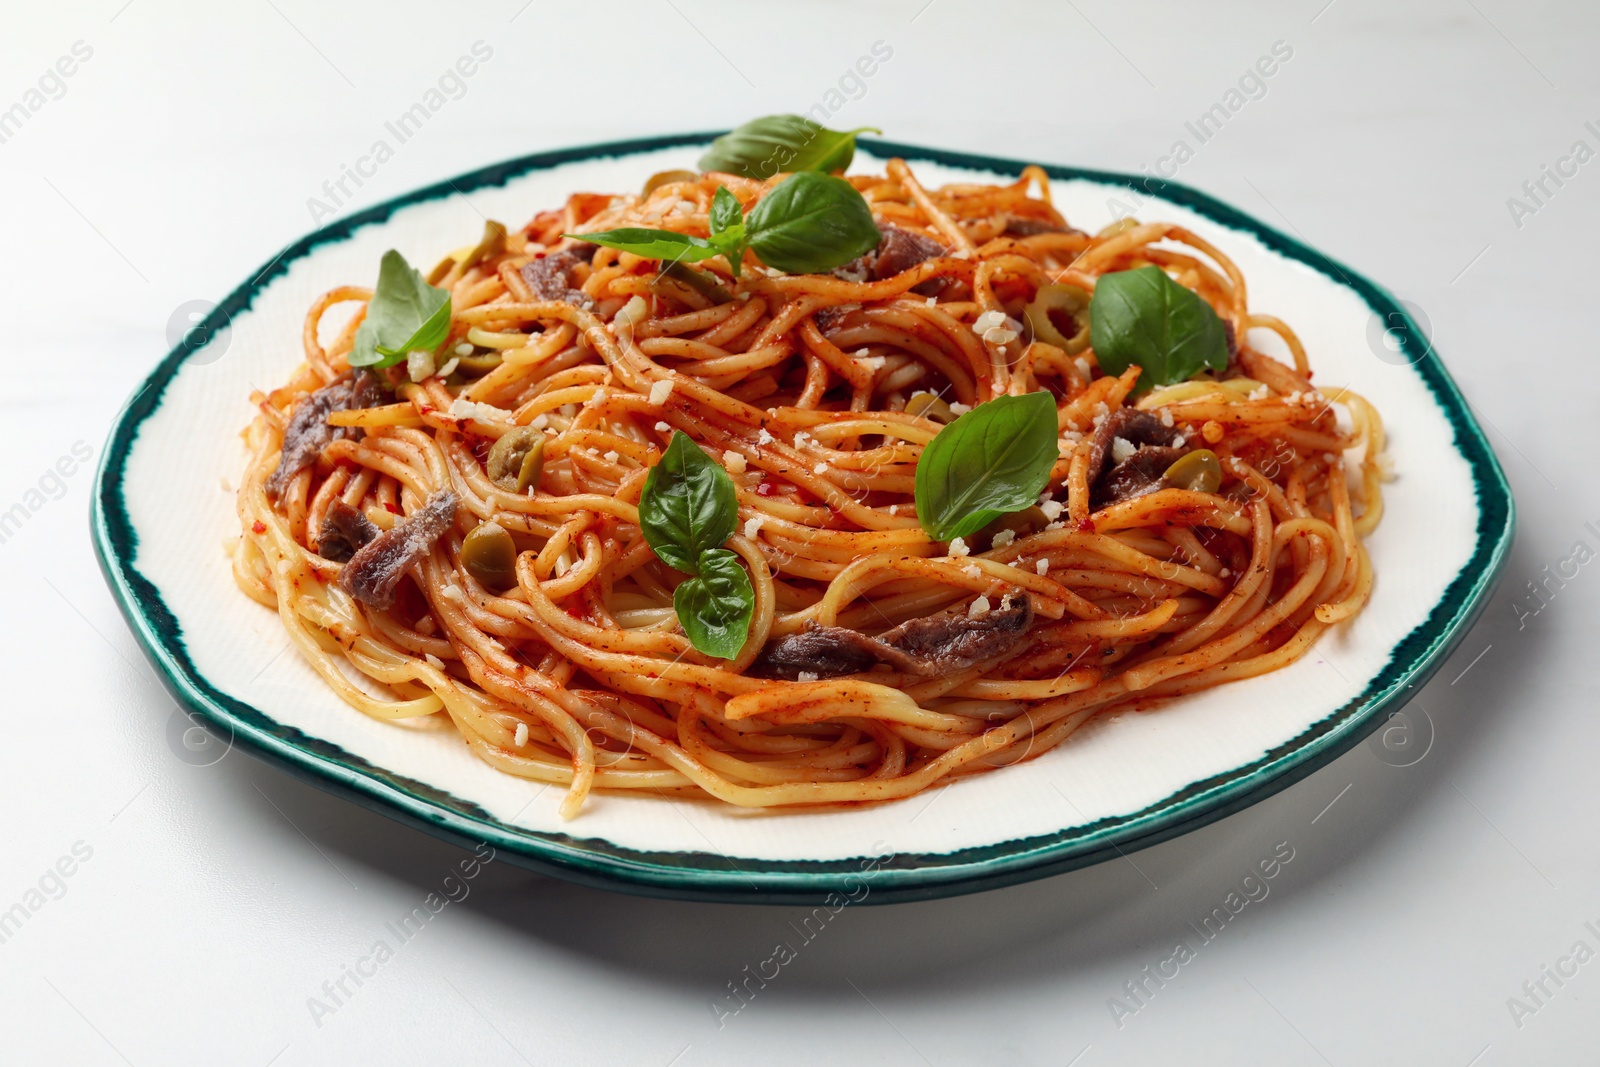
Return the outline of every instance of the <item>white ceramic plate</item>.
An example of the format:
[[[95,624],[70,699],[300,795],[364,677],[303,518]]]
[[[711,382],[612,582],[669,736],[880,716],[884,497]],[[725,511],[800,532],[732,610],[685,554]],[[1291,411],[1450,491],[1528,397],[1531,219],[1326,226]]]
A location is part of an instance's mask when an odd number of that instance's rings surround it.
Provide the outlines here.
[[[1200,193],[1136,176],[1051,168],[1055,201],[1070,221],[1093,232],[1133,204],[1142,218],[1176,220],[1222,248],[1245,272],[1252,308],[1284,317],[1305,341],[1320,386],[1353,386],[1384,413],[1399,479],[1386,492],[1386,515],[1369,543],[1377,579],[1370,606],[1290,668],[1188,697],[1154,712],[1104,716],[1043,757],[898,803],[850,811],[778,814],[649,797],[595,795],[571,823],[556,814],[561,792],[496,772],[472,755],[455,732],[372,721],[338,701],[287,645],[275,615],[238,592],[220,545],[237,532],[232,491],[245,461],[238,433],[251,417],[249,391],[279,384],[301,359],[299,338],[306,307],[331,286],[367,280],[387,247],[425,263],[479,231],[483,215],[518,222],[580,190],[632,190],[651,172],[693,165],[710,135],[691,135],[529,156],[422,190],[331,225],[293,245],[235,293],[154,371],[118,419],[100,471],[93,524],[102,566],[132,628],[174,694],[219,733],[296,774],[420,827],[463,841],[486,841],[521,862],[561,877],[659,895],[782,902],[821,900],[836,891],[876,902],[937,896],[1012,883],[1097,861],[1192,829],[1281,789],[1355,744],[1429,676],[1476,616],[1510,545],[1514,506],[1499,463],[1436,355],[1390,295],[1317,253]],[[1022,164],[868,140],[851,169],[878,170],[890,155],[911,159],[924,183],[1010,180]]]

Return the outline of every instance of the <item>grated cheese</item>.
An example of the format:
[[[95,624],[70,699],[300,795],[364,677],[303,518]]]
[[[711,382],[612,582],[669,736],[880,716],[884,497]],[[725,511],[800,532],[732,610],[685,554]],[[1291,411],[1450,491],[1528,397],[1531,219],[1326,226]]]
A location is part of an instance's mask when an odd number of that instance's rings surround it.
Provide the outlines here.
[[[743,527],[743,534],[747,539],[754,540],[757,536],[765,521],[764,516],[754,516],[747,520]]]
[[[1064,509],[1064,505],[1058,501],[1052,500],[1045,500],[1039,505],[1041,510],[1049,522],[1053,522],[1058,520]]]
[[[620,460],[620,454],[614,450],[605,452],[603,458],[607,461],[614,464]]]
[[[972,410],[972,406],[958,402],[953,402],[948,405],[952,413],[958,416],[966,414]]]
[[[820,462],[813,467],[813,474],[822,475],[827,473],[829,469],[828,463]]]
[[[413,351],[408,353],[406,365],[408,378],[414,383],[419,383],[434,375],[435,367],[434,358],[431,352],[425,351]]]
[[[501,409],[487,404],[456,398],[452,403],[449,413],[452,418],[472,420],[483,422],[496,422],[506,413]]]
[[[725,450],[723,454],[724,465],[731,473],[744,473],[747,469],[747,460],[741,453],[731,450]]]
[[[798,675],[799,682],[815,682],[819,680],[820,676],[818,672],[801,671]]]
[[[1014,542],[1017,533],[1013,530],[1007,529],[1002,530],[995,534],[992,540],[991,548],[999,548],[1007,546]]]
[[[957,557],[964,557],[970,554],[970,550],[963,538],[958,537],[951,540],[949,544],[949,555]]]
[[[655,382],[650,388],[649,399],[651,404],[659,406],[665,404],[672,392],[674,387],[673,381],[668,379]]]
[[[776,439],[764,426],[759,431],[757,440],[759,445],[768,445],[774,443]]]
[[[1004,311],[992,310],[980,314],[973,324],[972,328],[975,333],[982,335],[992,329],[1005,327],[1006,317]]]
[[[514,745],[517,747],[522,747],[526,745],[529,737],[529,731],[527,723],[518,723],[514,737]]]
[[[1050,567],[1050,562],[1048,558],[1042,558],[1035,563],[1035,570],[1038,575],[1043,576],[1047,575]]]
[[[671,431],[672,427],[663,421],[659,421],[654,425],[654,429],[663,433],[667,433]]]
[[[986,596],[978,596],[969,607],[969,617],[977,617],[988,613],[991,608],[990,602]]]
[[[1130,441],[1119,436],[1113,438],[1111,453],[1113,464],[1121,464],[1133,455],[1137,447]]]

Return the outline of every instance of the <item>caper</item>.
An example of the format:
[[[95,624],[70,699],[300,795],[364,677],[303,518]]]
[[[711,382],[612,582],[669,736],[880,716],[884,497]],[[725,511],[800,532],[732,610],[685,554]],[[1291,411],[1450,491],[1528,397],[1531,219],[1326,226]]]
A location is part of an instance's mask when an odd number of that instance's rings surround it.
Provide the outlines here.
[[[505,589],[516,584],[515,566],[518,553],[511,535],[494,521],[488,521],[477,526],[464,540],[460,554],[461,565],[481,584],[490,589]]]
[[[1213,450],[1199,449],[1188,453],[1173,463],[1163,474],[1163,481],[1173,487],[1199,492],[1214,493],[1220,488],[1222,477],[1220,462]]]
[[[675,290],[680,286],[691,290],[714,304],[724,304],[735,298],[708,272],[697,271],[679,262],[669,262],[651,284],[652,291],[658,295],[678,296]]]
[[[1024,311],[1024,319],[1033,339],[1057,346],[1073,356],[1083,351],[1089,344],[1089,327],[1088,308],[1091,294],[1077,286],[1062,284],[1043,285]]]
[[[671,170],[655,173],[645,183],[642,190],[642,195],[647,197],[658,188],[669,183],[696,181],[701,177],[697,172],[681,170]]]
[[[923,391],[913,394],[907,401],[904,409],[907,414],[924,418],[943,424],[951,423],[956,417],[950,406],[934,393]]]
[[[503,489],[524,493],[530,485],[536,486],[542,473],[545,438],[542,431],[529,427],[518,427],[500,437],[490,450],[487,461],[487,473],[490,479]]]

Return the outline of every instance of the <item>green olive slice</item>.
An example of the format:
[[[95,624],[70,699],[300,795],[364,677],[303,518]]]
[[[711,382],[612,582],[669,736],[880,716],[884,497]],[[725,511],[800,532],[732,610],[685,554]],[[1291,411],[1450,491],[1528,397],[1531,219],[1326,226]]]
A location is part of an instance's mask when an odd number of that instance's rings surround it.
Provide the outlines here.
[[[508,588],[516,584],[515,566],[518,553],[511,535],[494,521],[488,521],[477,526],[464,540],[460,554],[461,564],[478,582],[487,588],[496,590]]]
[[[503,354],[497,350],[491,350],[467,356],[458,356],[458,369],[467,376],[475,378],[483,376],[499,367],[503,361]]]
[[[497,257],[505,251],[507,230],[503,223],[493,220],[486,220],[483,235],[479,243],[461,262],[461,270],[463,274],[483,260]]]
[[[953,422],[956,417],[948,404],[932,392],[920,391],[908,398],[904,409],[907,414],[924,418],[943,424]]]
[[[524,426],[516,428],[501,436],[492,447],[488,455],[486,468],[489,479],[503,489],[522,493],[531,485],[536,485],[542,472],[545,439],[543,431]]]
[[[1220,462],[1213,450],[1199,449],[1188,453],[1173,463],[1163,474],[1163,481],[1173,487],[1199,492],[1214,493],[1220,488],[1222,477]]]
[[[681,169],[677,170],[669,170],[653,174],[644,184],[641,195],[647,197],[658,188],[666,184],[689,181],[696,181],[701,177],[698,173]]]
[[[1006,531],[1010,531],[1016,538],[1026,537],[1045,529],[1050,521],[1039,506],[1035,505],[1019,511],[1002,515],[993,520],[969,540],[970,544],[993,546],[995,537]]]
[[[526,493],[530,487],[537,488],[542,477],[545,440],[542,436],[525,454],[518,471],[516,486],[518,493]]]
[[[695,270],[679,262],[669,262],[651,284],[651,290],[658,295],[679,296],[679,287],[686,288],[718,306],[734,299],[733,294],[716,281],[715,276],[707,272]]]
[[[1024,318],[1033,338],[1063,349],[1070,355],[1075,355],[1087,348],[1089,341],[1089,325],[1088,308],[1091,294],[1079,287],[1062,283],[1041,286],[1034,298],[1024,309]]]

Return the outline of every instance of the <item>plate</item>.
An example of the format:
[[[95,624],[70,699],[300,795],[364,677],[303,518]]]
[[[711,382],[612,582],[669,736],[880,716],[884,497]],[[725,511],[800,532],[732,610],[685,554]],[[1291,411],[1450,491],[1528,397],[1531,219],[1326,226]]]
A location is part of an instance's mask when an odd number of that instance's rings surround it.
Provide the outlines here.
[[[1350,270],[1204,193],[1140,176],[1048,166],[1055,201],[1070,221],[1092,231],[1126,212],[1183,223],[1235,259],[1249,283],[1251,308],[1284,317],[1304,339],[1321,386],[1348,385],[1372,400],[1387,420],[1398,480],[1386,491],[1386,516],[1368,542],[1377,578],[1370,605],[1288,669],[1189,696],[1152,712],[1104,715],[1043,757],[891,804],[836,811],[777,814],[661,797],[595,796],[570,823],[556,814],[560,791],[501,774],[474,757],[454,731],[375,722],[342,704],[292,652],[274,614],[238,592],[221,545],[237,531],[231,490],[245,462],[238,431],[251,419],[248,392],[282,382],[299,361],[301,323],[312,298],[335,285],[365,281],[390,246],[423,263],[478,233],[485,215],[517,224],[578,190],[631,190],[652,172],[692,165],[713,134],[693,134],[536,154],[462,175],[331,223],[293,244],[234,292],[153,371],[120,414],[103,454],[91,517],[103,572],[135,636],[175,697],[224,738],[304,779],[429,832],[469,845],[485,841],[511,860],[559,878],[657,896],[768,903],[913,900],[1003,886],[1098,862],[1186,832],[1254,803],[1316,770],[1364,738],[1433,674],[1480,612],[1509,549],[1515,504],[1495,455],[1434,350],[1396,299]],[[924,183],[1012,180],[1024,164],[889,142],[862,141],[853,170],[877,170],[893,155],[912,161]]]

